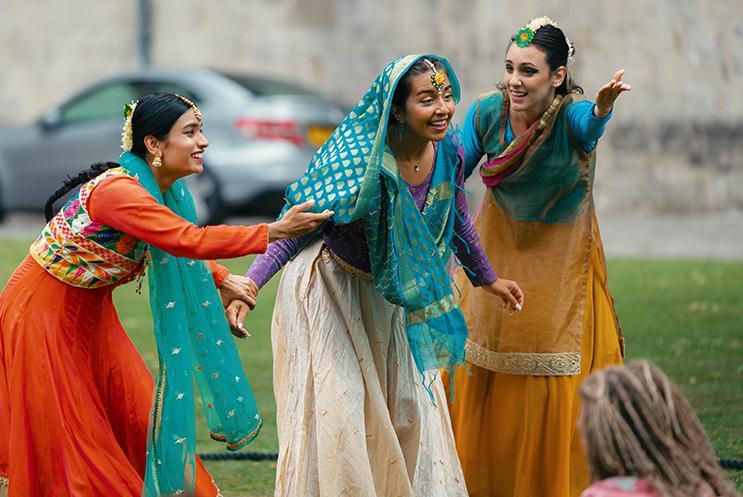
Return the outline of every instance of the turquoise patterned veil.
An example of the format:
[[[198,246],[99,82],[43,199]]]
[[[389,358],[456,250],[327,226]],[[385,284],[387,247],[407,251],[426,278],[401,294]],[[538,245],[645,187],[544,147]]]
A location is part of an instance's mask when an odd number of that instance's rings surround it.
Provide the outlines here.
[[[399,173],[395,159],[386,141],[392,99],[398,82],[408,69],[421,58],[437,59],[443,63],[452,88],[455,102],[459,101],[460,87],[454,71],[446,60],[434,55],[407,55],[390,63],[375,80],[368,91],[314,156],[305,174],[286,190],[287,207],[313,199],[317,210],[334,210],[333,223],[346,224],[362,218],[368,242],[374,284],[387,301],[405,308],[407,339],[419,372],[444,368],[452,370],[464,361],[464,345],[467,335],[466,323],[454,297],[446,263],[450,256],[455,214],[455,186],[457,159],[456,147],[451,136],[442,141],[425,208],[422,213],[417,207],[407,185]]]
[[[212,439],[227,442],[227,450],[237,450],[248,444],[257,436],[262,424],[251,389],[243,371],[234,340],[229,330],[220,298],[207,265],[204,261],[175,257],[151,245],[151,260],[148,272],[151,308],[159,360],[159,373],[149,432],[146,471],[143,496],[148,497],[194,492],[195,464],[194,376],[197,384]],[[147,163],[128,151],[120,156],[120,163],[126,172],[135,177],[158,202],[167,206],[176,214],[193,223],[196,219],[193,201],[184,183],[178,179],[163,195]]]

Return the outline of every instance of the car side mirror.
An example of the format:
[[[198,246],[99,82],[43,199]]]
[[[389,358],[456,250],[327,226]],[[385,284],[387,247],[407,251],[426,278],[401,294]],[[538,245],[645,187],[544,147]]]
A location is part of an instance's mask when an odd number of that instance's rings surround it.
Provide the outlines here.
[[[45,131],[50,131],[56,128],[60,125],[61,121],[61,112],[59,108],[52,108],[46,112],[42,115],[38,122],[41,128]]]

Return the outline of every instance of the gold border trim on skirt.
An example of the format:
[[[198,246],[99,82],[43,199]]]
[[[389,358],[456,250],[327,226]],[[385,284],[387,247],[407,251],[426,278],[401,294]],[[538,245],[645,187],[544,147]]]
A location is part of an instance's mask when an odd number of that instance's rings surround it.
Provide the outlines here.
[[[581,372],[580,359],[580,352],[540,353],[494,352],[467,339],[465,347],[467,361],[477,366],[496,372],[518,375],[539,376],[559,376],[576,375]]]

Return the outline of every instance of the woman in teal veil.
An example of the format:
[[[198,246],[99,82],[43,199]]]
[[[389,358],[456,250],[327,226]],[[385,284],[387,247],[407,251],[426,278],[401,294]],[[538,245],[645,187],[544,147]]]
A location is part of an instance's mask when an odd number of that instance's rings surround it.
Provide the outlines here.
[[[467,496],[452,436],[439,369],[455,370],[463,361],[467,330],[453,292],[446,266],[453,252],[470,273],[473,284],[500,297],[512,311],[524,301],[516,283],[496,277],[482,250],[467,213],[465,195],[462,189],[463,157],[459,141],[449,128],[460,91],[456,75],[446,60],[437,56],[408,55],[390,63],[313,158],[305,175],[286,190],[287,208],[314,199],[319,209],[331,209],[335,214],[320,232],[288,242],[274,242],[246,273],[260,288],[284,265],[273,318],[274,384],[280,445],[275,496]]]
[[[203,261],[263,252],[269,241],[313,231],[329,214],[302,213],[310,204],[293,209],[281,222],[251,226],[195,226],[194,203],[181,177],[200,172],[208,142],[201,131],[202,117],[194,102],[174,94],[151,94],[128,108],[119,163],[97,164],[66,182],[47,203],[48,222],[0,296],[0,495],[7,486],[9,496],[42,497],[57,495],[134,497],[168,495],[217,496],[217,488],[195,454],[195,379],[212,436],[235,451],[253,440],[263,424],[230,334],[217,286],[225,286],[225,269]],[[157,384],[121,324],[113,304],[113,289],[142,275],[147,266],[149,293],[159,360]],[[77,185],[83,185],[54,216],[52,204]]]

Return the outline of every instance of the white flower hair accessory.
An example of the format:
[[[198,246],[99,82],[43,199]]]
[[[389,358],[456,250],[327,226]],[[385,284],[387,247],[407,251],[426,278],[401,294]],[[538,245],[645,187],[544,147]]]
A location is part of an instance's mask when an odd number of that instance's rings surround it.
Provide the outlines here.
[[[123,113],[125,120],[121,137],[121,148],[125,151],[130,152],[132,148],[133,144],[132,117],[138,101],[132,101],[124,105]]]

